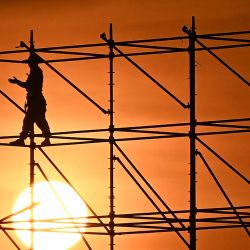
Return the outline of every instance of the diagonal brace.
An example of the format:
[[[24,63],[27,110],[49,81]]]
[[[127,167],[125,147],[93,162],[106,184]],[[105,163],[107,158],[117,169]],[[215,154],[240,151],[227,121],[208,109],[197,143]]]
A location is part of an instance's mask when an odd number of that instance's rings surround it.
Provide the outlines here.
[[[36,163],[36,165],[39,170],[44,178],[48,183],[51,189],[55,195],[62,207],[69,217],[71,221],[71,222],[80,234],[84,242],[89,250],[93,250],[92,249],[85,237],[81,232],[79,226],[74,222],[73,218],[63,202],[61,198],[55,189],[51,184],[50,181],[45,173],[39,163]]]
[[[250,86],[249,80],[248,82],[242,75],[241,75],[235,70],[230,66],[223,60],[213,52],[201,42],[196,38],[197,39],[195,39],[198,44],[202,46],[205,50],[214,57],[220,62],[235,75],[240,79],[246,84],[249,86]]]
[[[249,184],[250,184],[250,181],[236,169],[223,158],[210,147],[200,139],[197,137],[196,139],[206,148],[212,153],[219,159],[234,172],[246,182]]]
[[[106,230],[109,234],[109,229],[107,228],[100,218],[90,206],[86,201],[80,194],[76,189],[66,177],[62,172],[50,158],[41,147],[38,147],[38,148],[40,151],[50,163],[61,176],[66,182],[69,186],[71,186],[74,190],[84,202],[89,210],[90,210],[93,215],[96,216],[97,219]]]
[[[164,219],[165,217],[166,221],[177,234],[185,244],[189,249],[189,244],[186,240],[175,227],[168,219],[164,213],[161,210],[158,206],[149,195],[143,188],[140,184],[128,169],[121,160],[117,157],[115,158],[127,173],[137,185],[144,194],[149,200],[151,203],[163,217]]]
[[[201,159],[208,170],[210,174],[216,183],[223,195],[229,204],[236,215],[239,221],[244,228],[249,237],[250,235],[250,233],[247,227],[237,211],[229,197],[223,188],[218,179],[215,175],[204,157],[201,152],[197,151],[197,153]]]
[[[108,43],[106,44],[110,44],[110,42],[114,43],[112,45],[114,49],[115,50],[134,66],[152,81],[166,93],[171,97],[184,108],[188,108],[188,105],[185,104],[181,101],[173,94],[168,90],[154,78],[141,67],[136,63],[128,56],[124,53],[118,48],[116,47],[114,42],[113,41],[109,41],[106,37],[105,33],[104,32],[101,36],[102,39]]]
[[[109,113],[97,103],[85,93],[80,89],[72,82],[61,73],[55,68],[50,64],[42,58],[36,53],[35,53],[43,63],[49,67],[51,69],[64,80],[69,84],[83,96],[105,114]],[[21,47],[25,47],[28,51],[31,51],[31,48],[22,41],[20,44]]]
[[[17,108],[21,111],[21,112],[26,113],[24,109],[20,106],[11,98],[1,90],[0,89],[0,94],[3,96],[9,101]]]

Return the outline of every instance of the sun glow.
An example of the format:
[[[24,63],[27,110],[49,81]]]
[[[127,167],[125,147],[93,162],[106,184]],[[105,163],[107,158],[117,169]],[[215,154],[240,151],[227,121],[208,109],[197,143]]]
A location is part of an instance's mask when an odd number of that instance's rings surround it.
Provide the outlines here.
[[[34,223],[30,223],[31,215],[31,209],[23,212],[12,217],[14,221],[14,227],[20,230],[14,230],[20,239],[27,247],[31,247],[31,232],[32,224],[35,231],[33,235],[33,245],[35,250],[67,250],[77,242],[81,237],[79,232],[83,233],[85,230],[87,211],[86,205],[77,194],[70,186],[60,182],[54,181],[50,182],[39,182],[34,185],[34,202],[36,203],[33,209]],[[15,213],[31,205],[31,192],[30,188],[28,188],[22,192],[14,204],[13,212]]]

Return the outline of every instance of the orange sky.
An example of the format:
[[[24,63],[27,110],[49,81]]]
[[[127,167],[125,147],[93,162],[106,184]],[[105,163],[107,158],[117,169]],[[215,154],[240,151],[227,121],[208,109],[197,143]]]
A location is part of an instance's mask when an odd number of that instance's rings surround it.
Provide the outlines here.
[[[0,2],[1,32],[0,51],[15,49],[21,40],[28,42],[30,29],[34,29],[35,43],[36,47],[41,47],[102,42],[99,36],[102,32],[108,32],[109,22],[113,23],[115,41],[176,36],[183,36],[182,25],[190,26],[192,15],[196,16],[197,26],[197,34],[249,30],[250,15],[250,2],[246,0],[235,1],[170,1],[158,0],[110,1],[106,0],[80,1],[27,1],[5,0]],[[188,139],[174,139],[125,142],[119,144],[172,209],[187,209],[189,205],[189,162]],[[184,122],[188,122],[188,112],[179,106],[124,59],[115,59],[115,126],[135,126],[139,125]],[[198,121],[207,120],[249,117],[249,88],[208,54],[202,51],[197,56],[197,117]],[[99,214],[109,213],[108,145],[97,144],[80,146],[50,147],[45,150],[95,210]],[[109,118],[103,114],[83,98],[46,66],[42,65],[44,73],[44,92],[48,105],[47,116],[52,132],[60,131],[108,127]],[[1,199],[0,218],[9,215],[17,195],[29,185],[29,154],[28,149],[1,147],[0,153],[1,165],[1,178],[0,195]],[[184,102],[188,103],[188,54],[179,54],[137,57],[133,59],[138,63]],[[102,106],[108,109],[108,60],[58,63],[52,64]],[[207,136],[202,138],[242,173],[249,178],[249,135],[244,134],[220,135],[216,137]],[[138,189],[121,168],[117,164],[115,181],[116,213],[155,211]],[[116,237],[116,249],[123,250],[177,250],[187,249],[174,233]],[[198,233],[197,250],[246,249],[250,246],[248,237],[242,229],[228,229],[221,231],[204,231]],[[243,182],[197,143],[198,149],[204,153],[235,205],[249,205],[249,194],[247,184]],[[207,171],[198,159],[197,169],[198,175],[198,186],[197,201],[198,207],[215,207],[227,205]],[[24,80],[28,71],[28,66],[1,63],[0,87],[22,107],[25,99],[25,91],[9,84],[7,78],[14,76]],[[0,125],[1,135],[17,135],[21,129],[23,114],[1,96],[0,114],[2,118]],[[247,79],[250,79],[249,64],[250,48],[215,52]],[[109,238],[87,236],[93,249],[109,250]],[[37,150],[36,159],[53,179],[57,178],[50,166]],[[0,248],[6,250],[14,249],[6,237],[0,234]],[[182,41],[170,44],[179,47],[187,47],[186,43]],[[71,249],[75,250],[86,249],[82,242]],[[0,58],[18,58],[13,56]],[[42,180],[38,173],[37,180]],[[45,55],[45,59],[52,58]]]

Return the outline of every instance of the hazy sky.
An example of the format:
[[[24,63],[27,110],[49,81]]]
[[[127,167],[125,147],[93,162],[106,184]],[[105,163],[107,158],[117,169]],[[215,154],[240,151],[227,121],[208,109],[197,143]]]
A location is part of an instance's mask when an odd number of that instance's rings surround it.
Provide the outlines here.
[[[0,0],[1,34],[0,51],[13,50],[22,41],[29,42],[29,31],[33,28],[36,47],[93,43],[103,42],[99,37],[102,32],[108,33],[109,23],[113,23],[115,40],[123,40],[179,36],[183,36],[182,27],[186,25],[190,27],[192,15],[196,17],[197,34],[250,30],[250,4],[249,0],[217,1],[169,1],[165,0],[97,1],[24,1]],[[189,205],[189,172],[188,139],[168,139],[131,142],[124,142],[119,144],[172,209],[187,209]],[[115,59],[115,127],[181,122],[188,122],[188,111],[184,110],[124,59]],[[228,71],[207,53],[202,52],[197,55],[197,117],[199,121],[205,120],[249,117],[250,96],[248,87]],[[44,149],[89,202],[98,214],[109,214],[109,180],[108,163],[109,149],[107,144],[53,147]],[[60,131],[108,127],[109,117],[104,115],[76,92],[45,65],[41,65],[44,72],[44,92],[48,105],[47,116],[52,132]],[[1,147],[0,153],[1,165],[1,178],[0,195],[1,199],[0,214],[1,218],[9,214],[19,193],[29,185],[29,150],[20,148]],[[147,56],[133,59],[184,102],[188,103],[188,83],[189,71],[187,54]],[[52,64],[107,110],[109,104],[108,99],[109,65],[107,60],[59,63]],[[243,134],[212,137],[204,137],[204,141],[215,149],[243,174],[249,177],[249,135]],[[115,172],[115,197],[116,213],[155,211],[133,182],[117,164]],[[174,233],[116,237],[116,249],[123,250],[177,250],[187,249]],[[239,229],[227,229],[222,231],[207,231],[199,232],[197,245],[199,250],[235,250],[243,250],[250,247],[249,239],[244,231]],[[235,205],[249,205],[249,193],[247,185],[207,152],[201,145],[197,144],[198,149],[202,151],[215,171]],[[198,178],[197,204],[199,208],[208,207],[228,206],[199,159],[197,166]],[[19,105],[23,106],[26,92],[8,83],[7,79],[13,75],[25,81],[28,66],[1,63],[0,89],[13,98]],[[19,135],[24,115],[1,96],[0,113],[1,117],[0,130],[2,135]],[[216,51],[220,56],[247,79],[250,79],[249,64],[250,48]],[[108,238],[87,236],[93,249],[105,250],[109,248]],[[36,160],[44,167],[51,179],[59,179],[42,155],[36,149]],[[0,234],[0,248],[6,250],[14,249],[5,235]],[[179,41],[168,45],[182,47],[187,47],[186,41]],[[23,55],[0,56],[0,58],[27,58]],[[82,242],[71,249],[78,250],[86,248]],[[56,56],[43,54],[46,60]],[[36,180],[42,180],[41,176],[37,173]],[[106,134],[98,135],[107,138]]]

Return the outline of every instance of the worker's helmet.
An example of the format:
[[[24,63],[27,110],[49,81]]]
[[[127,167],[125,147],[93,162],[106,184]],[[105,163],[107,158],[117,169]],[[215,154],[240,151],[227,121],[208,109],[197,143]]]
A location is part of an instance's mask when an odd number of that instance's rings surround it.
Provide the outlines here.
[[[35,54],[31,53],[27,60],[24,61],[30,65],[28,66],[37,65],[42,62],[41,58],[39,56]]]

